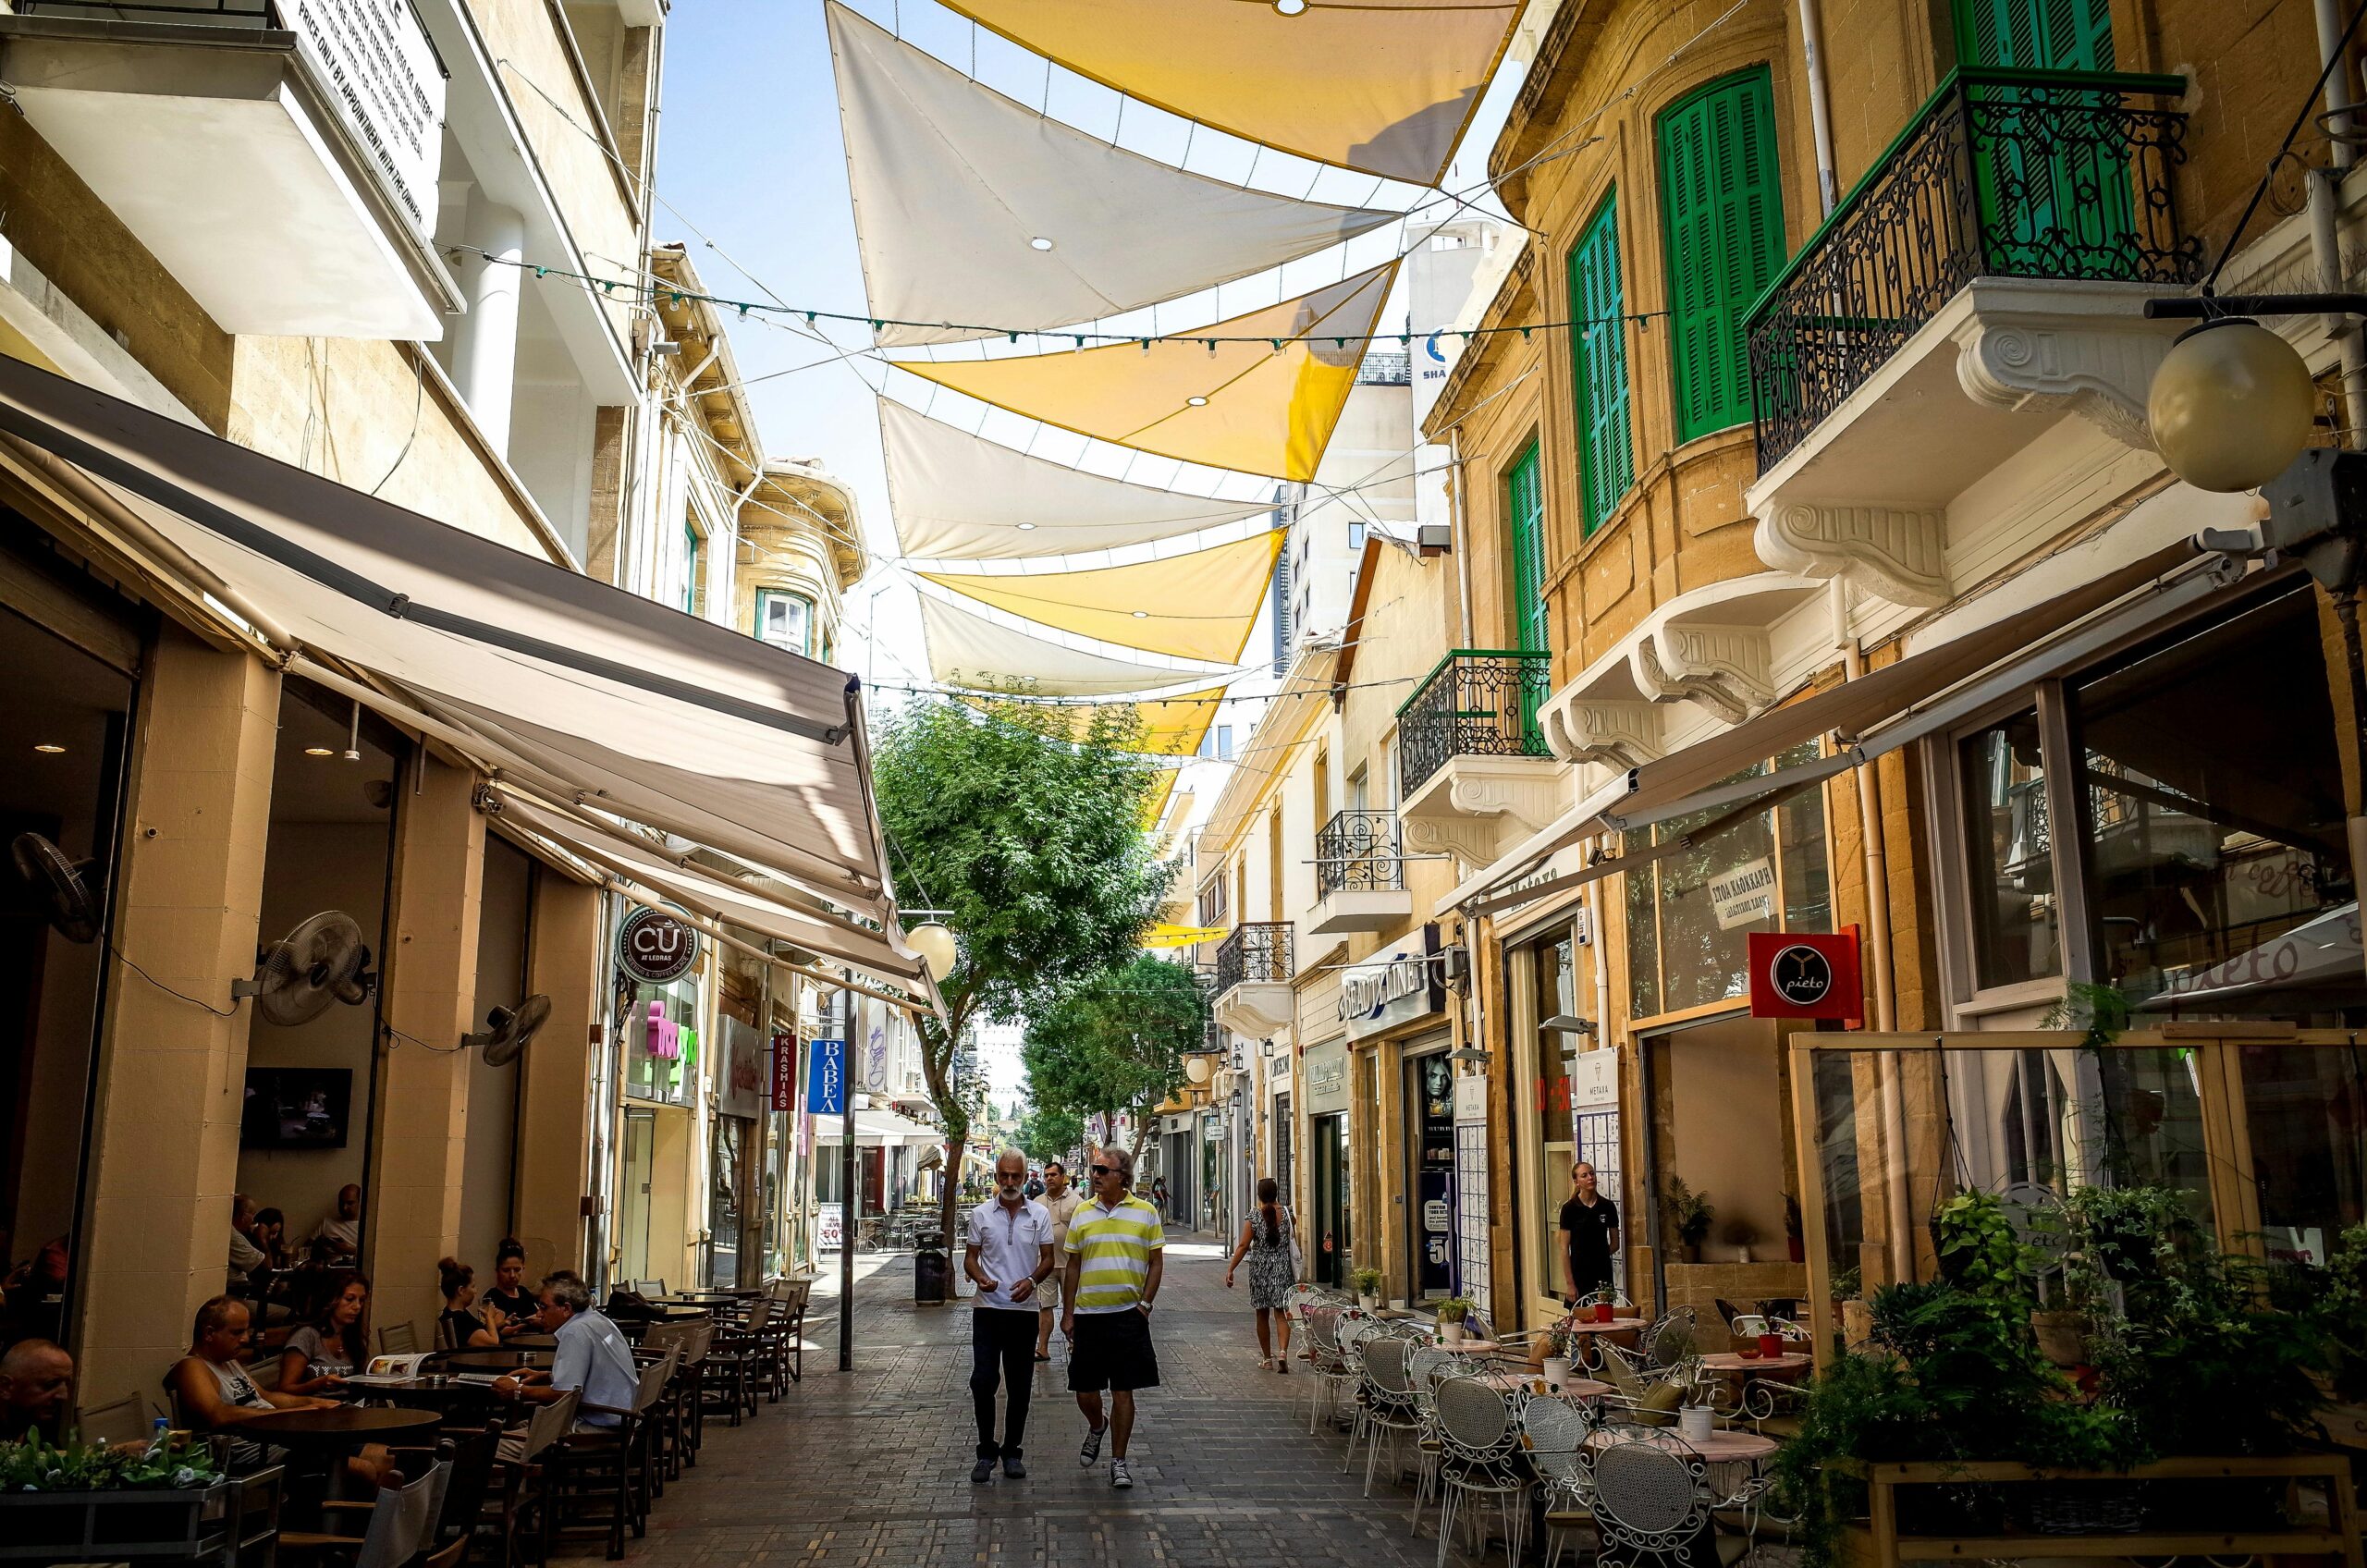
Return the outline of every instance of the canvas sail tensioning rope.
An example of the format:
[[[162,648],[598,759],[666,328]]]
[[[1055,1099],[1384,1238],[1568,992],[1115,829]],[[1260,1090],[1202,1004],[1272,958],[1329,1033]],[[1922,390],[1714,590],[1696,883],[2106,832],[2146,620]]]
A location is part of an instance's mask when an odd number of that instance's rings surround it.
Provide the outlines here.
[[[1392,263],[1207,328],[1214,345],[1190,335],[1066,352],[973,360],[897,362],[898,369],[999,407],[1082,435],[1207,466],[1310,482],[1343,410],[1398,266]]]
[[[1218,528],[1273,509],[1273,498],[1230,502],[1097,475],[975,435],[883,397],[878,411],[891,512],[903,555],[926,560],[1003,559],[1067,555],[1154,542]]]
[[[992,332],[895,325],[899,319],[1047,330],[1110,316],[1262,272],[1392,223],[1403,214],[1306,202],[1231,185],[1122,149],[1051,119],[943,64],[832,0],[826,7],[836,68],[860,254],[871,309],[885,321],[877,340],[888,348],[974,340]]]
[[[1235,667],[1163,659],[1151,655],[1130,659],[1123,649],[1087,649],[1070,646],[1011,625],[981,608],[976,612],[958,606],[953,595],[930,584],[919,593],[918,601],[932,675],[941,683],[990,695],[1012,691],[1050,696],[1096,697],[1143,695],[1181,696],[1234,677]]]
[[[1148,653],[1225,664],[1237,661],[1259,612],[1284,533],[1270,531],[1229,544],[1131,565],[1035,574],[915,573],[930,582],[1053,630]]]
[[[1318,161],[1424,185],[1438,180],[1512,36],[1523,0],[1305,0],[1292,9],[1262,0],[944,0],[945,5],[999,34],[1121,92],[1233,134]]]

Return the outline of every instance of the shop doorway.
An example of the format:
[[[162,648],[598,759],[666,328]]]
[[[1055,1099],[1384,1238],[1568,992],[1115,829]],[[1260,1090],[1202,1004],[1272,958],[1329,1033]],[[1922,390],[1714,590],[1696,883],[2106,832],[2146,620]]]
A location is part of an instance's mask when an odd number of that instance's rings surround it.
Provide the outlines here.
[[[1345,1288],[1352,1256],[1350,1163],[1345,1113],[1333,1113],[1310,1119],[1310,1166],[1314,1211],[1312,1231],[1315,1281],[1334,1288]]]
[[[1292,1096],[1286,1092],[1273,1096],[1271,1114],[1273,1159],[1271,1172],[1277,1182],[1283,1204],[1295,1206],[1297,1202],[1294,1185],[1294,1174]]]
[[[1454,1158],[1453,1086],[1451,1065],[1442,1044],[1438,1049],[1404,1059],[1403,1085],[1404,1171],[1408,1300],[1434,1299],[1453,1293]]]
[[[625,1110],[623,1208],[619,1226],[623,1278],[628,1280],[648,1279],[656,1115],[653,1110],[632,1109]]]

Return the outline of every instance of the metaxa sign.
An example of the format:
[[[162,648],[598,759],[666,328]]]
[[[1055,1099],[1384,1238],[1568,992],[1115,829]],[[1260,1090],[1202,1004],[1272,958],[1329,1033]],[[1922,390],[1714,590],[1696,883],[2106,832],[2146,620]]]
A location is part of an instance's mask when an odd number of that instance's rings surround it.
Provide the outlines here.
[[[684,977],[694,964],[698,955],[698,932],[682,922],[648,907],[637,907],[623,920],[617,940],[617,959],[623,971],[637,983],[665,986]]]

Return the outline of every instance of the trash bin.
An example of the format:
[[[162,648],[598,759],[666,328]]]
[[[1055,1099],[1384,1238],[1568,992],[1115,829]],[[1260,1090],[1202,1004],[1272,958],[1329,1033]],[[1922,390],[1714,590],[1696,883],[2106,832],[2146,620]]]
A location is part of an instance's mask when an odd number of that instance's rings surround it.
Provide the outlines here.
[[[914,1300],[916,1305],[942,1305],[949,1297],[949,1262],[940,1233],[924,1235],[918,1242],[914,1256]]]

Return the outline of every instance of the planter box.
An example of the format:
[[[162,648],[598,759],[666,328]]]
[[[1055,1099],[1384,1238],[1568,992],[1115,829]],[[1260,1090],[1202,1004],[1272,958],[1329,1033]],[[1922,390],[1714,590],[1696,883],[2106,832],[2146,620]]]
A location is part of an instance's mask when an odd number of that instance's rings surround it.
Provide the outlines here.
[[[207,1488],[181,1490],[133,1488],[0,1494],[0,1561],[74,1562],[213,1555],[222,1546],[234,1486],[224,1480]]]

